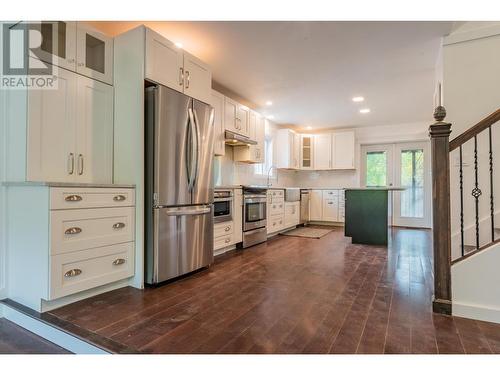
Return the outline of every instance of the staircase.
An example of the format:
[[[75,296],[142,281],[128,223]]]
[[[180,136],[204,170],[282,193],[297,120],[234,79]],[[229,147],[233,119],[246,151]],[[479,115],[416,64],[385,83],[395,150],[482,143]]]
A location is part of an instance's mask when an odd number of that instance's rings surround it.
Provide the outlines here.
[[[434,279],[435,285],[433,305],[434,312],[492,321],[500,323],[500,294],[495,291],[500,283],[500,222],[499,213],[495,209],[495,182],[500,181],[495,174],[495,157],[500,150],[494,142],[494,128],[500,120],[500,108],[449,142],[452,124],[444,122],[446,114],[444,107],[440,106],[435,109],[434,117],[436,122],[429,127],[432,152]],[[450,170],[450,159],[455,162]],[[454,193],[450,196],[451,186]],[[454,227],[459,228],[452,234]],[[470,164],[466,159],[470,156]],[[455,215],[451,216],[452,208]]]

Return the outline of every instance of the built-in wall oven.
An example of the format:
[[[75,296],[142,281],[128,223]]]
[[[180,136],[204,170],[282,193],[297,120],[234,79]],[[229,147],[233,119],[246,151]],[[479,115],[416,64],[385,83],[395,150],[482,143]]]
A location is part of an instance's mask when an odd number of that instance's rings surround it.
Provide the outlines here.
[[[223,222],[230,221],[232,220],[233,200],[233,194],[231,190],[214,190],[214,223],[218,223]]]
[[[243,186],[243,199],[244,203],[243,214],[243,247],[245,248],[263,242],[267,241],[267,231],[266,227],[267,219],[267,188],[257,187]]]

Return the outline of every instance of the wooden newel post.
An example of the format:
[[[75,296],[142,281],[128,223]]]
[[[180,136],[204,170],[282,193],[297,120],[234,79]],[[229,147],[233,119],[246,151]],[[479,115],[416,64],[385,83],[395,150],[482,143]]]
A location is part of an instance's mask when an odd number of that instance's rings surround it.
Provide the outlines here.
[[[433,209],[433,239],[434,261],[434,288],[433,311],[439,313],[451,315],[452,306],[451,301],[451,225],[450,202],[450,180],[449,145],[449,138],[451,131],[451,124],[443,121],[446,115],[445,107],[438,106],[433,114],[436,122],[429,127],[429,133],[431,141],[432,169]]]

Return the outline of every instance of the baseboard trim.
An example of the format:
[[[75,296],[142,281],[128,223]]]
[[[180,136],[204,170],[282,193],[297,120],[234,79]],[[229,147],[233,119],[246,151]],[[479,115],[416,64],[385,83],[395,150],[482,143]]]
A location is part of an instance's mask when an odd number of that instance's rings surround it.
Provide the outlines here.
[[[31,317],[26,315],[19,311],[9,306],[1,304],[0,309],[4,318],[63,348],[75,354],[110,354],[110,353],[75,337],[60,330]]]
[[[500,307],[496,307],[479,305],[470,304],[458,302],[453,302],[453,314],[451,315],[467,318],[496,323],[500,323]]]

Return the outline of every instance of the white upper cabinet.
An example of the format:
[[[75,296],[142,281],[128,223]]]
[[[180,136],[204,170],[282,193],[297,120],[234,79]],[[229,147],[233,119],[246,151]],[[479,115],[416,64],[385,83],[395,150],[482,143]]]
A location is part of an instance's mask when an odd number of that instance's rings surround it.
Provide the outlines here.
[[[339,132],[333,134],[333,138],[332,163],[334,169],[355,169],[355,135],[354,131],[347,131],[345,132]]]
[[[276,136],[277,148],[279,151],[276,156],[276,162],[277,168],[288,169],[299,169],[300,165],[300,135],[296,134],[293,130],[287,129],[278,129]]]
[[[76,151],[74,146],[76,137],[77,97],[77,75],[64,69],[60,69],[57,74],[58,86],[56,90],[28,90],[28,117],[26,179],[30,181],[45,181],[62,182],[74,179]]]
[[[250,137],[250,129],[249,120],[250,112],[249,108],[243,105],[238,103],[237,108],[237,120],[239,124],[239,133],[245,136]]]
[[[146,28],[146,48],[145,71],[145,78],[157,82],[180,92],[183,92],[184,82],[184,63],[183,50],[175,46],[175,44],[150,29]]]
[[[77,61],[76,71],[81,74],[94,79],[110,84],[113,82],[113,39],[104,35],[104,34],[91,29],[87,27],[82,23],[78,23],[77,30]]]
[[[332,154],[332,134],[328,133],[326,134],[318,134],[314,136],[314,154],[313,152],[314,168],[316,170],[327,170],[332,168],[332,162],[331,158]]]
[[[239,146],[234,147],[233,157],[235,161],[251,163],[263,163],[265,158],[265,120],[261,115],[254,111],[248,110],[248,134],[249,138],[256,141],[257,145]]]
[[[88,182],[111,183],[112,169],[113,145],[113,87],[85,77],[79,76],[77,86],[78,95],[77,112],[77,125],[75,175],[78,182]]]
[[[222,157],[225,153],[224,124],[224,96],[218,92],[212,89],[211,95],[211,99],[210,104],[214,109],[214,154]]]
[[[56,21],[43,21],[35,24],[36,29],[40,32],[41,38],[41,44],[35,56],[41,60],[69,70],[76,71],[76,38],[77,29],[76,22]]]
[[[239,127],[240,125],[237,119],[238,103],[227,97],[224,97],[224,123],[225,129],[239,134],[241,131]]]
[[[204,62],[192,55],[184,51],[184,93],[187,95],[206,103],[210,103],[211,91],[211,83],[212,77],[210,67]]]
[[[79,22],[53,21],[45,21],[35,24],[36,29],[40,32],[41,40],[40,48],[36,50],[34,57],[44,61],[106,83],[112,84],[113,80],[113,39],[89,27],[85,23]],[[34,39],[29,42],[34,43]]]
[[[111,183],[112,179],[113,119],[113,87],[62,69],[58,72],[58,88],[54,90],[30,90],[28,95],[27,168],[26,179],[30,181]]]
[[[300,159],[300,169],[313,169],[313,145],[314,135],[301,135]]]
[[[209,66],[194,56],[179,48],[172,42],[146,27],[145,78],[186,94],[205,103],[209,103],[211,99],[211,71]]]

